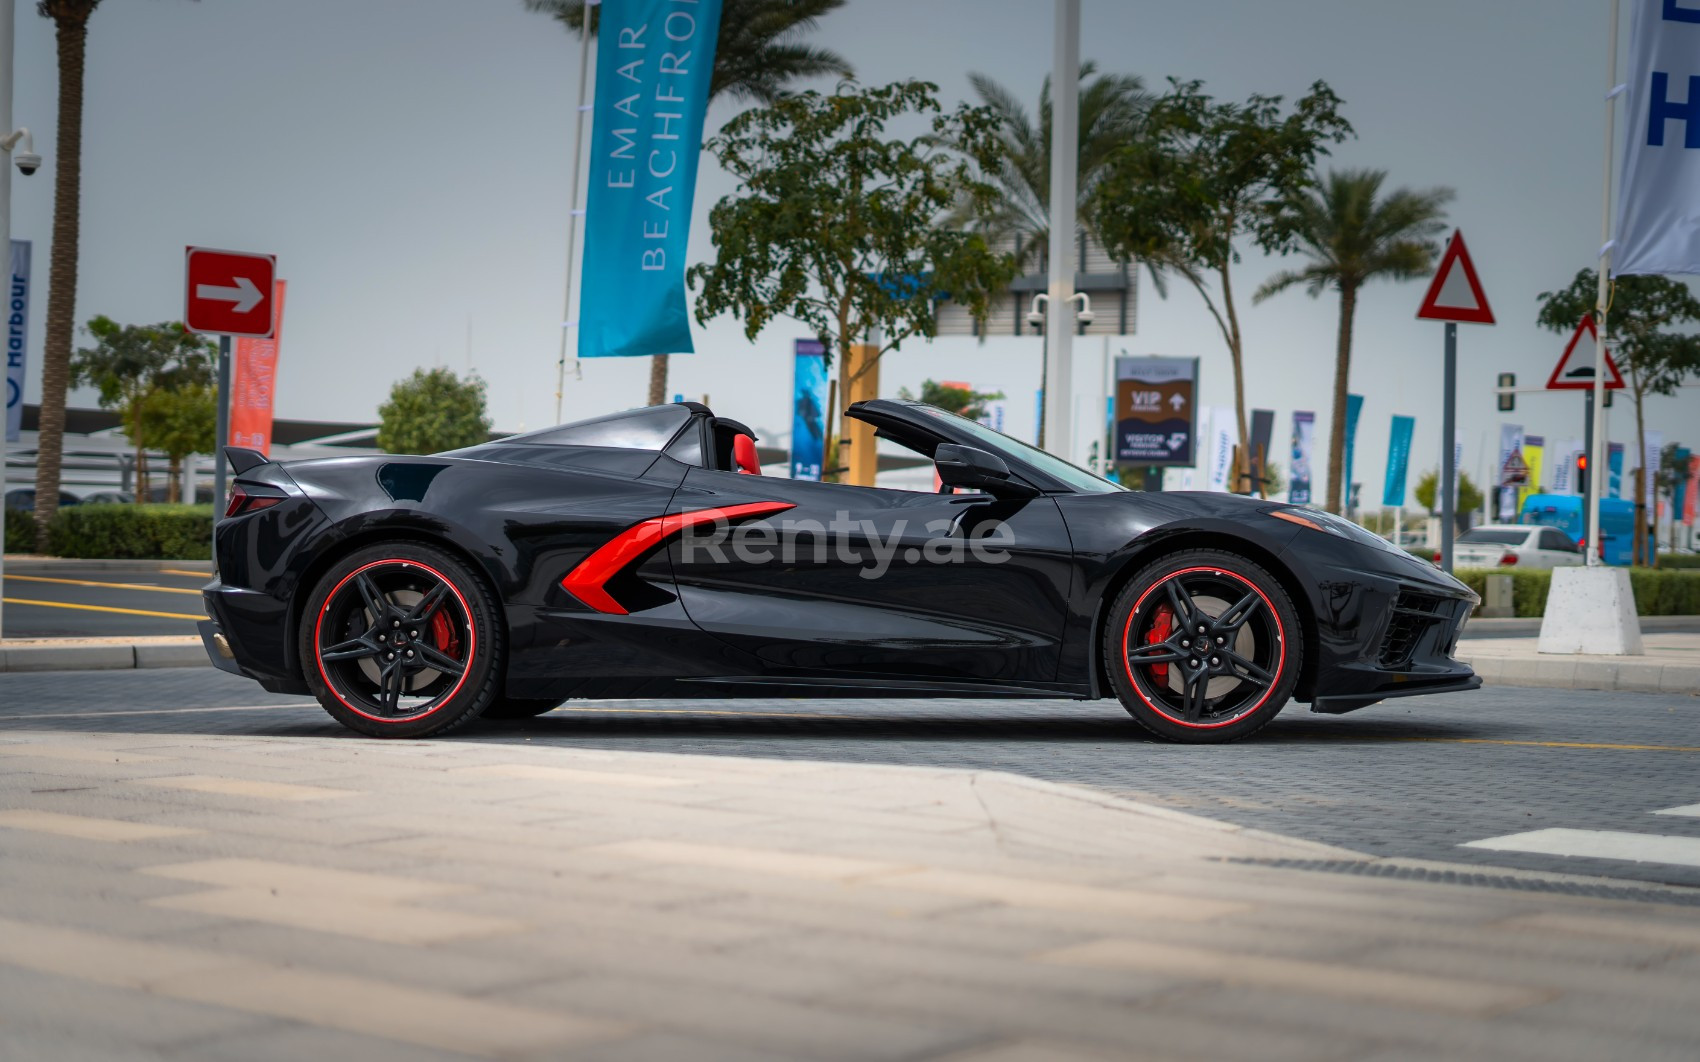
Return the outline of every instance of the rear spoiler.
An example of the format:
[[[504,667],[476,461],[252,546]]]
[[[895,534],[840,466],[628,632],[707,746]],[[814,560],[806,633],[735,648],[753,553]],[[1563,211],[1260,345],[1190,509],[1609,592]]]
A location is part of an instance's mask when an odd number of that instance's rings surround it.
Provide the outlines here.
[[[270,463],[269,458],[258,451],[247,448],[226,446],[223,451],[225,457],[236,475],[241,475],[256,467]]]

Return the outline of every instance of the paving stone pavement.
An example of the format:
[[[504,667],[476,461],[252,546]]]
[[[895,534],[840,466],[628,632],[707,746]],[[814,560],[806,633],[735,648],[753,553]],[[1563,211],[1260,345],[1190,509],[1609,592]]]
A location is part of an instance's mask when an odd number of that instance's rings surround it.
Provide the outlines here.
[[[0,735],[0,1058],[86,1058],[937,1059],[958,1062],[1143,1059],[1692,1059],[1700,1049],[1694,974],[1700,970],[1700,926],[1693,907],[1280,869],[1269,860],[1364,862],[1362,854],[997,771],[586,748],[524,740],[377,742],[298,734],[54,731],[17,717]]]

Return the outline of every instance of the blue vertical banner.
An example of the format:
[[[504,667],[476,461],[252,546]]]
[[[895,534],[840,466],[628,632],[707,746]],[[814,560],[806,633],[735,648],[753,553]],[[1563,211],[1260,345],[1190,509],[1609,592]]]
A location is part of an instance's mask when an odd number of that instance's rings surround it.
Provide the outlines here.
[[[608,0],[601,4],[591,158],[580,300],[578,353],[581,358],[693,352],[683,278],[693,200],[722,0]]]
[[[1314,440],[1315,413],[1310,411],[1294,411],[1291,458],[1288,480],[1288,501],[1293,504],[1309,504],[1312,500],[1312,460]]]
[[[1344,480],[1340,494],[1343,509],[1351,509],[1351,505],[1355,446],[1355,436],[1364,400],[1362,395],[1348,394],[1347,403],[1346,422],[1344,432]]]
[[[1607,496],[1621,499],[1625,449],[1622,443],[1610,443],[1608,453],[1608,483]]]
[[[1414,417],[1395,415],[1392,419],[1390,440],[1384,484],[1383,507],[1401,508],[1405,505],[1409,459],[1414,431]]]
[[[1626,98],[1621,190],[1619,194],[1612,265],[1614,274],[1700,274],[1700,137],[1700,4],[1692,0],[1634,0]]]
[[[32,248],[30,241],[12,240],[10,248],[10,274],[7,303],[6,382],[6,404],[5,441],[14,442],[20,438],[25,378],[27,343],[27,330]]]
[[[1675,477],[1671,510],[1673,524],[1682,522],[1686,508],[1688,477],[1681,475]],[[1677,469],[1688,469],[1691,452],[1688,448],[1678,447],[1674,453],[1674,461]]]
[[[793,420],[791,439],[791,478],[802,480],[820,481],[825,460],[825,415],[829,399],[829,386],[825,345],[818,340],[800,339],[795,342]]]

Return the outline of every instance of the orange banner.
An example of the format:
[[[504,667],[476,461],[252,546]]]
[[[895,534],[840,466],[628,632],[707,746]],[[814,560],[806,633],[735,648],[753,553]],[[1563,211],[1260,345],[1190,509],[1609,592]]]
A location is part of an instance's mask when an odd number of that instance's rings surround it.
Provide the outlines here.
[[[272,432],[276,369],[285,305],[285,281],[279,279],[275,286],[275,325],[271,338],[239,338],[235,341],[229,445],[257,450],[269,456]]]

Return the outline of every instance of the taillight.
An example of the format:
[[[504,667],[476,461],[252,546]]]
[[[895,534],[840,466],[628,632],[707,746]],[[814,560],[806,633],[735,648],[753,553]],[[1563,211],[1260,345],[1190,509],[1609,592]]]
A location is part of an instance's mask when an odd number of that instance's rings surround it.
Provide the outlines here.
[[[1519,560],[1519,556],[1514,552],[1508,551],[1503,554],[1499,561],[1499,566],[1513,566],[1517,564]]]
[[[1435,565],[1440,565],[1442,562],[1442,553],[1439,551],[1434,552],[1432,560]]]
[[[249,493],[239,484],[233,484],[225,515],[228,518],[258,511],[273,506],[285,499],[281,496],[254,495]]]

